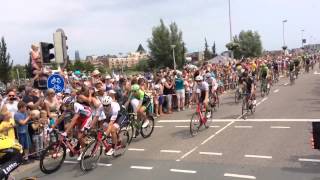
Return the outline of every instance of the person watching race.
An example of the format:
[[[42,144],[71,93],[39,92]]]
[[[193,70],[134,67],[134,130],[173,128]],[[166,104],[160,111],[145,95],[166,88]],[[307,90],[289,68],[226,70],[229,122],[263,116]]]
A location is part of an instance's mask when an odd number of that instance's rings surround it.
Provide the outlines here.
[[[0,134],[0,179],[7,179],[9,178],[11,173],[22,164],[23,159],[22,157],[23,149],[22,151],[22,146],[13,139],[9,138],[10,137],[3,135],[5,134]]]

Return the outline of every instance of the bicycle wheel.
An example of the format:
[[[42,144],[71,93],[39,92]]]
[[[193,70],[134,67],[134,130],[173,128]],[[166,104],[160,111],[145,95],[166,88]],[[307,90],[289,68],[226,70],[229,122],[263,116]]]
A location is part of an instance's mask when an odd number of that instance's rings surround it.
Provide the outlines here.
[[[193,136],[197,135],[198,132],[201,126],[201,121],[199,113],[198,114],[197,112],[193,114],[191,118],[190,125],[190,134]]]
[[[129,143],[129,134],[127,130],[125,129],[121,129],[118,134],[118,141],[117,148],[116,148],[114,153],[113,156],[115,157],[122,156],[120,155],[124,154],[128,147]]]
[[[151,115],[147,115],[147,119],[145,119],[149,121],[149,122],[148,126],[144,128],[141,126],[140,130],[140,134],[141,134],[143,138],[147,138],[147,137],[151,136],[152,133],[154,129],[154,119]]]
[[[242,115],[246,114],[247,109],[246,104],[247,106],[246,97],[243,98],[242,107]]]
[[[62,144],[57,142],[57,143],[50,144],[41,154],[40,157],[40,169],[43,173],[48,174],[50,174],[56,172],[61,166],[65,159],[66,155],[66,147]]]
[[[240,94],[238,90],[236,90],[235,93],[235,103],[238,103],[240,98]]]
[[[134,133],[134,128],[132,122],[130,122],[130,124],[126,127],[125,128],[128,132],[128,137],[129,135],[128,141],[129,145],[131,143],[135,132]]]
[[[265,88],[264,84],[261,84],[261,97],[264,97],[265,95]]]
[[[96,140],[93,140],[87,145],[83,152],[80,162],[80,167],[82,171],[89,171],[97,167],[97,165],[103,150],[102,145],[101,143]]]

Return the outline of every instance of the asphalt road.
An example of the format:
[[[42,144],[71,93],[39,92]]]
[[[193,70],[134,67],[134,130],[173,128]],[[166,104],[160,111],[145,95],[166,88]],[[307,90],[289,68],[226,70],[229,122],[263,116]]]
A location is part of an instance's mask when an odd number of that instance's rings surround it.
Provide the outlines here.
[[[104,179],[117,180],[121,179],[140,180],[148,179],[159,180],[183,180],[242,179],[280,180],[320,180],[320,151],[311,149],[310,142],[311,121],[318,121],[320,104],[320,74],[312,72],[301,75],[294,85],[290,86],[287,78],[282,78],[278,84],[272,87],[269,96],[262,98],[258,95],[258,105],[254,115],[248,115],[245,120],[240,117],[241,111],[241,104],[234,104],[234,93],[227,93],[222,96],[222,104],[215,114],[210,128],[202,131],[195,137],[191,137],[189,131],[189,120],[194,109],[167,115],[157,121],[154,133],[149,139],[138,138],[133,140],[127,152],[122,156],[116,159],[108,159],[102,155],[99,167],[84,175],[75,159],[69,159],[59,171],[51,175],[45,175],[38,168],[38,164],[31,166],[28,170],[20,171],[15,175],[17,179],[34,175],[40,179],[83,179],[87,180]]]

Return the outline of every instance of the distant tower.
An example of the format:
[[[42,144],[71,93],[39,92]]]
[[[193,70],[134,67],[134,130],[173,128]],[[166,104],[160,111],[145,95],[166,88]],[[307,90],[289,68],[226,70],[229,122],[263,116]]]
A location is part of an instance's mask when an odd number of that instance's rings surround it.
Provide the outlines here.
[[[76,50],[75,53],[75,60],[80,60],[80,55],[78,50]]]

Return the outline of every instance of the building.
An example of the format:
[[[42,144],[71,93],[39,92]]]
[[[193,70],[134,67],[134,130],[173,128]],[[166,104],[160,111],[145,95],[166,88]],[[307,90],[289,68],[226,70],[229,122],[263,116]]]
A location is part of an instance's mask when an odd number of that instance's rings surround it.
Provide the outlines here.
[[[75,60],[81,60],[79,51],[77,49],[75,52]]]
[[[130,53],[126,56],[120,57],[111,57],[107,59],[107,64],[106,64],[108,68],[112,69],[123,68],[129,68],[133,67],[137,64],[138,64],[140,60],[149,58],[147,57],[149,56],[145,53],[135,52],[134,53]]]
[[[204,53],[203,51],[199,51],[199,52],[188,53],[186,56],[186,58],[189,58],[187,59],[191,58],[191,62],[200,62],[204,61]]]

